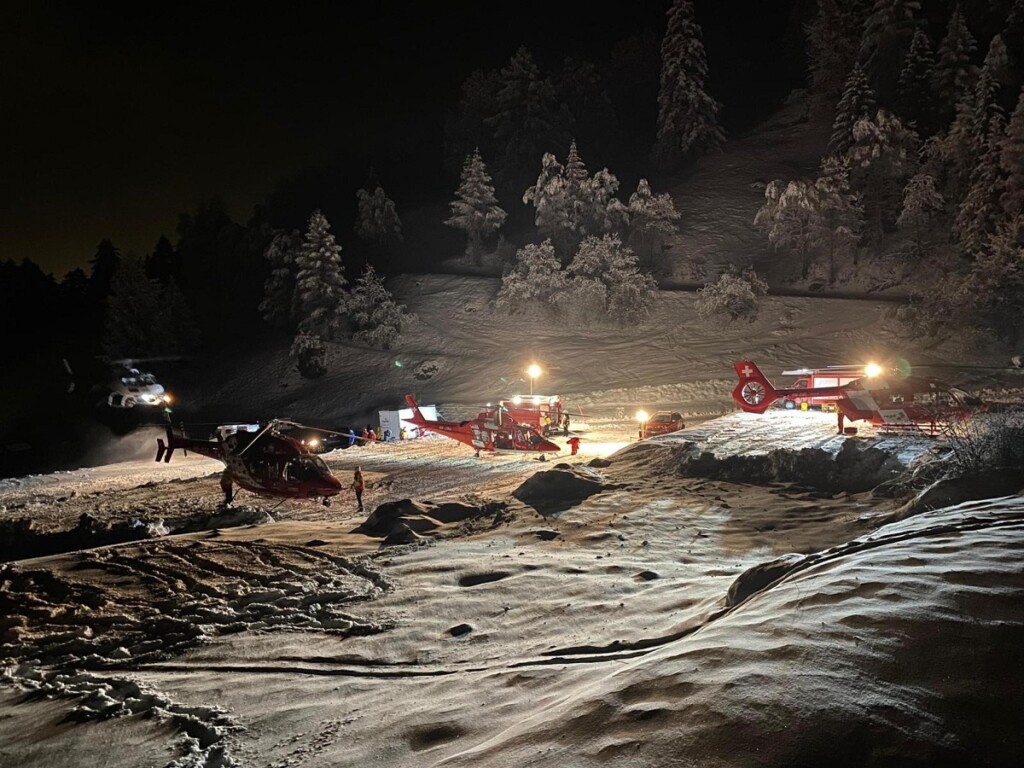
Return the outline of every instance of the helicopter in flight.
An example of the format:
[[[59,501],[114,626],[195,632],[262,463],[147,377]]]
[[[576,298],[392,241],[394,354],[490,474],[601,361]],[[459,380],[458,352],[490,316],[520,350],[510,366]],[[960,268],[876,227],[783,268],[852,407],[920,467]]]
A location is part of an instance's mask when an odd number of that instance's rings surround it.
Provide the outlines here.
[[[406,401],[414,413],[412,417],[406,420],[423,430],[435,432],[467,445],[475,450],[478,457],[481,451],[495,453],[537,453],[543,461],[546,453],[559,453],[560,447],[544,437],[533,425],[516,422],[501,408],[481,412],[476,418],[459,422],[438,420],[433,422],[424,417],[412,395],[406,395]]]
[[[111,366],[106,405],[112,408],[125,409],[143,406],[164,408],[170,405],[172,398],[152,373],[140,370],[136,365],[144,360],[127,358],[109,361]],[[153,360],[174,358],[150,358]]]
[[[289,421],[274,420],[264,425],[223,425],[216,428],[213,438],[208,440],[190,438],[175,432],[169,422],[166,427],[167,441],[159,437],[156,461],[169,462],[175,450],[191,451],[225,463],[220,482],[225,506],[234,500],[234,483],[252,493],[274,498],[307,500],[320,499],[325,506],[329,506],[331,498],[342,492],[341,483],[320,457],[313,454],[304,442],[288,434],[286,429],[302,426]]]
[[[739,380],[732,392],[732,398],[745,412],[764,413],[775,401],[795,398],[834,402],[837,410],[839,432],[844,433],[843,420],[868,421],[882,431],[936,434],[952,423],[961,421],[987,407],[980,399],[935,379],[912,376],[886,375],[881,366],[874,364],[865,365],[864,375],[839,386],[775,388],[752,361],[743,361],[733,364]]]

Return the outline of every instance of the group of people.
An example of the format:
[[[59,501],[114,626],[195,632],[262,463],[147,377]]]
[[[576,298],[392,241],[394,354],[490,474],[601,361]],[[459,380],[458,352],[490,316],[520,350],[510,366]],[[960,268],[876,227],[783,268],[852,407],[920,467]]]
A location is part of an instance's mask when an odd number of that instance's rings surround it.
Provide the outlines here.
[[[545,413],[542,419],[542,423],[543,435],[548,436],[562,430],[563,436],[568,437],[570,428],[570,418],[567,413],[560,415],[556,413],[553,419],[550,413]]]
[[[384,442],[393,442],[394,436],[390,429],[373,428],[371,424],[367,424],[365,428],[358,433],[355,430],[350,428],[348,435],[348,445],[351,447],[357,444],[365,444],[379,441]],[[415,437],[403,424],[399,431],[398,439],[402,441]]]

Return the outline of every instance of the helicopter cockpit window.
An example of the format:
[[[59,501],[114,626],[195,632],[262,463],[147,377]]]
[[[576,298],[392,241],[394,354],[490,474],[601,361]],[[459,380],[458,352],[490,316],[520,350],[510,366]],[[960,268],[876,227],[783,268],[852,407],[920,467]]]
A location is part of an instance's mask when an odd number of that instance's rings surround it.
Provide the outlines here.
[[[800,379],[794,383],[793,388],[798,389],[808,388],[808,381],[805,377],[804,379]]]

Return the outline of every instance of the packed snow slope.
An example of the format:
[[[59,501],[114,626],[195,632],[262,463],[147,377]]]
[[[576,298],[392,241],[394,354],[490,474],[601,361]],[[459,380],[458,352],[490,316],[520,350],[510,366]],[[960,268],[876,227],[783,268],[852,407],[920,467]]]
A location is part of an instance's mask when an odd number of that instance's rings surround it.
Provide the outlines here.
[[[947,348],[927,350],[904,339],[890,316],[892,305],[880,302],[810,298],[767,298],[755,323],[704,322],[695,314],[693,293],[659,292],[650,319],[637,326],[595,323],[585,326],[561,324],[534,312],[507,315],[496,312],[492,301],[501,283],[498,279],[432,275],[398,277],[390,287],[416,316],[397,349],[385,351],[343,342],[328,345],[328,374],[312,381],[299,376],[288,353],[288,339],[269,342],[244,360],[212,361],[202,381],[177,393],[183,408],[202,402],[203,412],[224,420],[288,417],[326,426],[376,423],[377,410],[404,407],[404,394],[414,393],[421,403],[438,404],[449,419],[474,417],[485,403],[531,390],[524,369],[536,361],[544,371],[534,385],[536,392],[561,395],[573,413],[586,419],[630,419],[638,408],[680,410],[689,418],[724,414],[734,409],[729,394],[735,383],[732,362],[742,359],[756,360],[768,376],[784,382],[781,371],[794,367],[840,364],[883,358],[905,358],[916,364],[949,360]],[[986,377],[965,383],[990,391],[1009,385]],[[993,361],[965,353],[958,362]],[[1020,386],[1020,375],[1008,383]]]

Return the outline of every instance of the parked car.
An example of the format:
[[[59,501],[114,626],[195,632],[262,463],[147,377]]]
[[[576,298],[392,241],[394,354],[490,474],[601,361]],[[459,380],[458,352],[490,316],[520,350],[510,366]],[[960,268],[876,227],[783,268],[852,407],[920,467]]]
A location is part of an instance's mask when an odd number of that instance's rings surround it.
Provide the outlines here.
[[[641,433],[642,439],[657,435],[665,434],[681,430],[685,428],[685,422],[681,414],[678,412],[661,411],[656,413],[641,425]]]

